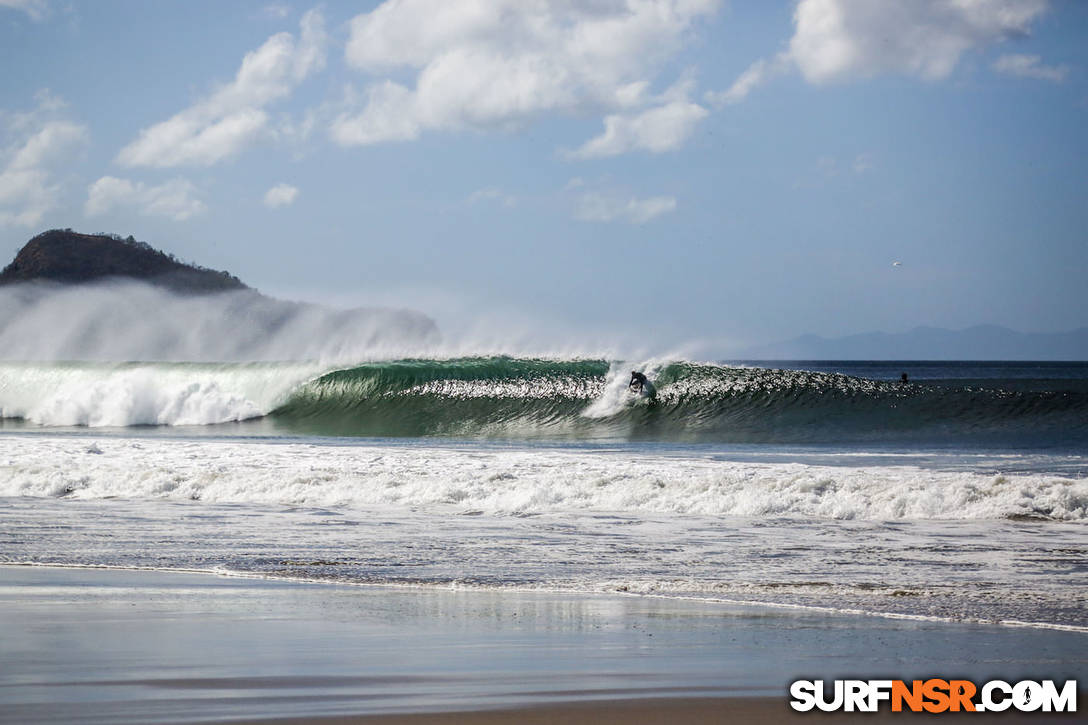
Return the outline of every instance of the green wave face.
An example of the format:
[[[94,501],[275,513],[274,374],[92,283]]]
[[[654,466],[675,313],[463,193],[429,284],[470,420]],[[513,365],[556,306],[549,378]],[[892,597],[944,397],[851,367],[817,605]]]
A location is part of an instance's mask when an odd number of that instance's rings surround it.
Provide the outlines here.
[[[1042,392],[932,386],[875,381],[835,374],[674,362],[646,370],[658,389],[652,402],[626,393],[631,368],[601,360],[549,360],[488,357],[445,360],[409,360],[370,363],[328,373],[299,387],[271,415],[277,426],[306,434],[360,436],[429,436],[562,439],[812,443],[853,441],[950,440],[1012,441],[1018,444],[1088,441],[1088,390]]]
[[[328,373],[296,390],[273,414],[278,422],[288,422],[291,428],[315,434],[402,436],[429,435],[470,436],[539,435],[587,432],[590,426],[581,423],[579,413],[602,392],[609,363],[595,360],[558,361],[491,357],[444,360],[406,360],[365,364]]]

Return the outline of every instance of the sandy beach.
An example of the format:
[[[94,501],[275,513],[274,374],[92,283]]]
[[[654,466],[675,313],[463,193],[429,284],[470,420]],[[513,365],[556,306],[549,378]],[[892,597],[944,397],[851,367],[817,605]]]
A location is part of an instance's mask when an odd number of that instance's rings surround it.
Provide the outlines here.
[[[348,586],[170,572],[48,567],[0,567],[0,622],[5,633],[0,650],[0,720],[13,723],[336,722],[722,722],[729,719],[792,720],[786,696],[789,681],[802,677],[927,677],[953,674],[974,679],[1083,678],[1088,660],[1085,634],[1020,628],[830,615],[786,609],[632,596]]]

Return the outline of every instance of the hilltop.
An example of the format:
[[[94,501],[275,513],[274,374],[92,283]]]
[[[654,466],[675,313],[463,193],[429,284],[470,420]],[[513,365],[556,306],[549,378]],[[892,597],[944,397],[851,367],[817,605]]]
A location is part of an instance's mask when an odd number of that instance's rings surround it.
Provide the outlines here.
[[[132,237],[125,238],[110,234],[81,234],[68,229],[53,229],[35,236],[22,247],[11,263],[0,272],[0,285],[33,281],[48,281],[66,284],[78,284],[109,278],[123,278],[139,280],[182,293],[197,294],[251,289],[236,277],[228,273],[181,262],[174,257]]]

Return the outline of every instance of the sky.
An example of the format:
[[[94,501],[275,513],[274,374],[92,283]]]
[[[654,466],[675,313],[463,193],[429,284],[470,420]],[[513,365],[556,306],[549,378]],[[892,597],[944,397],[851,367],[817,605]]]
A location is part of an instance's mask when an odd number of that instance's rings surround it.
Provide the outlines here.
[[[994,323],[1027,332],[1055,332],[1088,326],[1088,3],[1065,0],[808,0],[776,2],[697,0],[396,0],[344,3],[0,0],[0,257],[7,262],[30,237],[51,227],[132,235],[187,260],[231,272],[267,294],[335,305],[393,305],[423,310],[451,334],[492,336],[494,343],[539,335],[557,345],[644,343],[720,355],[809,332],[826,336]]]

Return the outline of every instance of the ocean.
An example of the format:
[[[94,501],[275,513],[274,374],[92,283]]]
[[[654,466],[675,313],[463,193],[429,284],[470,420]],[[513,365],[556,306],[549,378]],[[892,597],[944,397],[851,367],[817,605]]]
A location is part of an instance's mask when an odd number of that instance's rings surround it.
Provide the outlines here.
[[[332,366],[319,363],[0,363],[0,563],[214,572],[226,575],[431,588],[617,593],[912,618],[1088,631],[1088,363],[970,362],[718,362],[471,357],[377,361]],[[644,370],[659,390],[654,401],[631,396],[625,388],[632,369]]]

